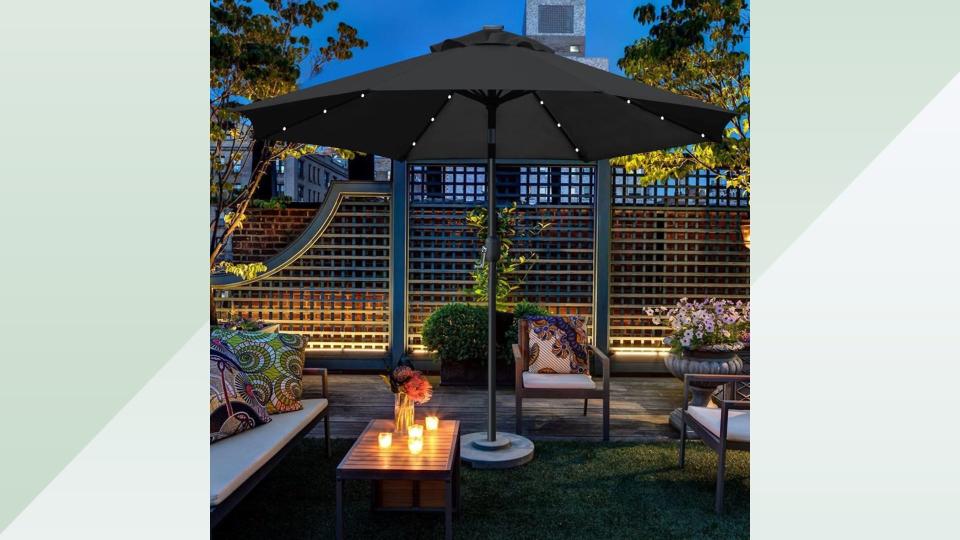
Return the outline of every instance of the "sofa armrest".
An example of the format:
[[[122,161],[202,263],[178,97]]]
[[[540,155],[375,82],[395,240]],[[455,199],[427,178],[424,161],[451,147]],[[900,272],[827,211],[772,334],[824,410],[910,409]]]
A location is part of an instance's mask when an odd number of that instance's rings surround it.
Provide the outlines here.
[[[329,399],[328,388],[328,370],[325,368],[303,368],[303,375],[320,375],[322,382],[321,389],[323,398]]]

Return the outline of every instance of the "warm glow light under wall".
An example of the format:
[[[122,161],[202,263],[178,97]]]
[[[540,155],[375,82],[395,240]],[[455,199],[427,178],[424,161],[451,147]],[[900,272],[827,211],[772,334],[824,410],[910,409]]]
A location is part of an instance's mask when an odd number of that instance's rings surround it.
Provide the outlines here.
[[[383,449],[391,447],[392,443],[392,433],[388,432],[381,432],[378,436],[378,442],[379,448]]]
[[[436,416],[426,416],[425,421],[426,431],[434,431],[438,429],[439,422],[439,418]]]

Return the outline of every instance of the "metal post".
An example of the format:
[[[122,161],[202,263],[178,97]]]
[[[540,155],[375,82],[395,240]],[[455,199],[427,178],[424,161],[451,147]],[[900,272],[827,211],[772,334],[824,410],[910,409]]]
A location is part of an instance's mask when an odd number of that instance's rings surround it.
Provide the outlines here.
[[[407,218],[408,214],[407,165],[406,161],[392,161],[391,231],[391,277],[390,300],[390,347],[392,367],[396,367],[406,351],[407,331],[405,309],[407,301],[406,292]]]
[[[609,347],[609,289],[611,226],[611,173],[609,160],[602,160],[597,162],[596,170],[595,227],[595,286],[594,343],[597,348],[606,353]]]
[[[487,440],[491,442],[496,441],[496,329],[497,263],[499,255],[498,221],[496,199],[496,129],[497,97],[491,94],[487,104],[488,124],[486,189],[488,217],[488,234],[486,240],[486,258],[488,269],[488,427]]]

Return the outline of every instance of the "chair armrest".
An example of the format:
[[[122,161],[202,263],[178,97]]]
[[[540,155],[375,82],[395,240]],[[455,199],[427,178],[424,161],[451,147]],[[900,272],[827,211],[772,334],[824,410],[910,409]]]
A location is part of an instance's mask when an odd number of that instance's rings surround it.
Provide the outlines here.
[[[720,441],[726,441],[728,428],[729,412],[731,410],[750,410],[750,401],[732,400],[723,400],[721,403],[721,410]]]
[[[750,382],[750,375],[734,375],[712,374],[685,374],[683,385],[683,410],[686,410],[688,403],[688,389],[691,382],[700,382],[713,383],[719,386],[738,382]]]
[[[609,357],[595,346],[591,344],[589,346],[594,355],[600,359],[603,378],[604,390],[609,392],[610,366],[610,361]]]
[[[303,375],[321,375],[322,381],[322,394],[323,398],[329,399],[328,390],[328,370],[325,368],[303,368]]]
[[[514,359],[515,371],[515,389],[522,387],[522,374],[524,367],[524,360],[521,353],[519,345],[515,343],[512,346],[512,350]]]

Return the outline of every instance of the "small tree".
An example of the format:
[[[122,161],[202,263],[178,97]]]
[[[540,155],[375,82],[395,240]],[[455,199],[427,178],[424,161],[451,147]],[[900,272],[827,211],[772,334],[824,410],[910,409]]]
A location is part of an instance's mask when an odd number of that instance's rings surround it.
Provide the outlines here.
[[[518,214],[516,202],[512,205],[498,210],[498,234],[500,238],[500,257],[497,263],[497,276],[498,280],[496,298],[498,304],[504,303],[511,293],[519,288],[523,281],[522,269],[535,258],[536,254],[531,252],[526,255],[513,255],[512,250],[515,238],[536,237],[549,227],[549,223],[541,222],[531,225],[523,224]],[[470,291],[478,302],[487,302],[488,274],[488,263],[485,257],[485,245],[471,272],[474,284]],[[475,230],[478,238],[485,241],[488,231],[487,209],[483,207],[476,207],[467,214],[467,225]]]
[[[641,82],[735,111],[737,115],[725,131],[721,141],[621,157],[611,160],[612,164],[624,166],[628,171],[643,170],[645,184],[676,178],[683,178],[695,170],[706,169],[730,187],[750,188],[749,110],[750,78],[747,68],[748,56],[742,45],[749,32],[749,13],[746,0],[676,0],[658,9],[651,3],[638,6],[633,14],[641,25],[651,25],[649,35],[624,48],[624,57],[617,62],[627,75]]]
[[[255,135],[248,121],[231,109],[246,103],[275,97],[296,90],[302,63],[308,60],[312,75],[318,74],[329,61],[351,59],[354,48],[364,48],[368,44],[358,36],[356,29],[342,22],[338,24],[335,36],[328,36],[324,45],[314,49],[306,31],[324,20],[325,15],[338,9],[338,1],[323,2],[290,0],[268,0],[256,14],[250,6],[251,0],[212,0],[210,10],[210,136],[211,145],[210,188],[213,215],[210,224],[210,273],[223,270],[249,280],[266,269],[263,263],[234,263],[222,259],[224,249],[233,233],[242,227],[253,198],[270,165],[279,159],[298,158],[317,150],[315,146],[277,141],[254,141]],[[251,168],[250,181],[239,187],[239,174],[248,164]],[[211,287],[211,324],[217,323]],[[353,157],[349,151],[339,151],[344,158]],[[229,148],[229,156],[224,156],[225,148]]]

